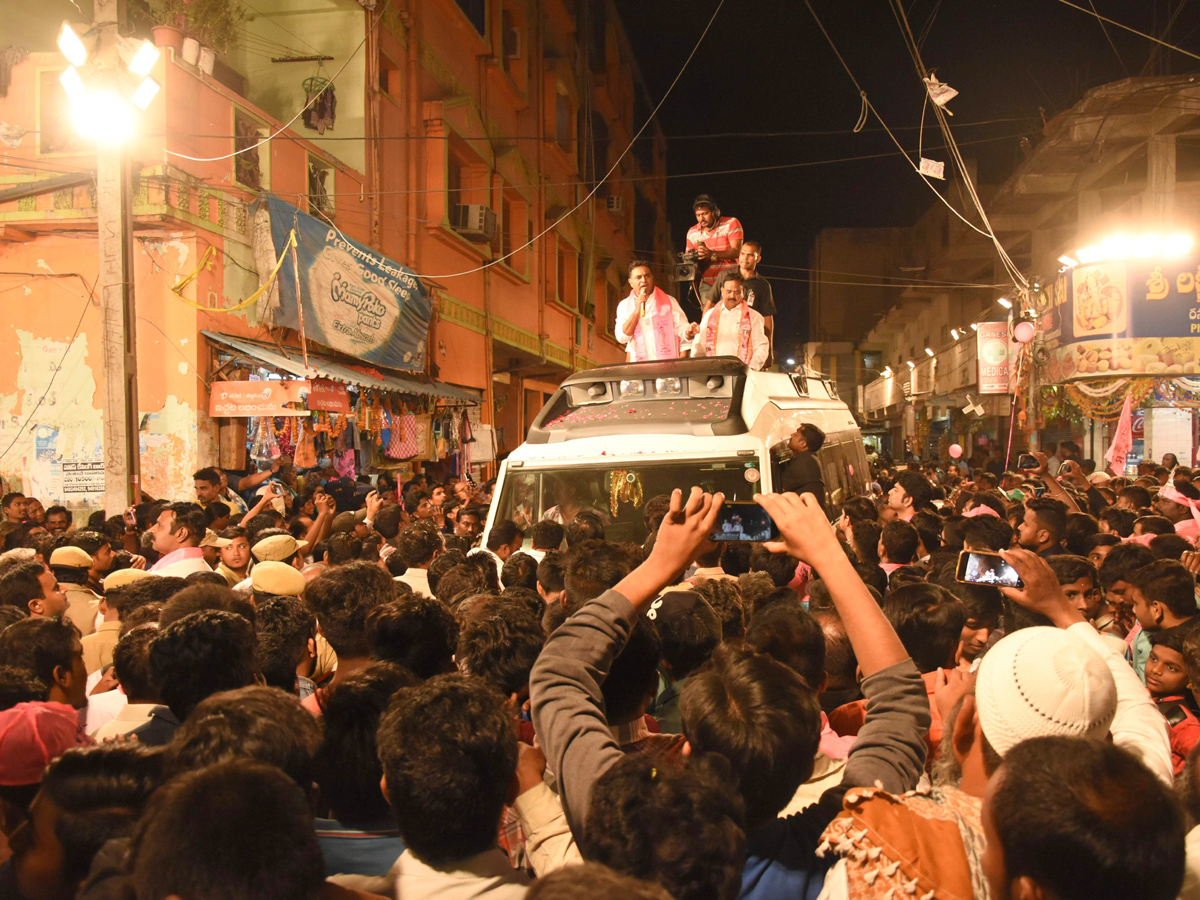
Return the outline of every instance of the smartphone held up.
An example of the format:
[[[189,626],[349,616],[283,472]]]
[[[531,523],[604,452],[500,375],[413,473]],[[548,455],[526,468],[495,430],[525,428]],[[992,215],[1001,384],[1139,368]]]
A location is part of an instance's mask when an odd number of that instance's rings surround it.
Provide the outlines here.
[[[778,529],[765,509],[753,502],[726,501],[722,504],[710,539],[719,542],[747,541],[754,542],[776,541],[779,537]]]
[[[1024,589],[1024,584],[1017,572],[999,553],[973,550],[962,550],[959,556],[955,576],[956,580],[963,583],[978,584],[1019,589]]]

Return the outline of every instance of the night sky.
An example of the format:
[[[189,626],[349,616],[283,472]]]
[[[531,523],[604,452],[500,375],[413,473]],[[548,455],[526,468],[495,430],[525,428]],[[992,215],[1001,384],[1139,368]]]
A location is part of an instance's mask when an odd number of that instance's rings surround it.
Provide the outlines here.
[[[689,207],[697,193],[713,194],[724,214],[738,216],[750,237],[764,243],[762,273],[771,280],[778,309],[776,347],[789,333],[805,340],[807,272],[775,267],[805,267],[811,241],[822,227],[910,225],[935,200],[872,117],[862,134],[850,133],[861,112],[859,96],[801,0],[727,0],[708,36],[658,116],[668,139],[668,176],[891,153],[888,157],[761,172],[669,178],[669,218],[677,250],[694,218]],[[947,105],[954,114],[951,126],[965,158],[978,160],[981,183],[1002,183],[1021,157],[1020,137],[1039,142],[1043,120],[1070,108],[1088,89],[1133,74],[1182,74],[1200,70],[1200,62],[1161,47],[1151,61],[1156,44],[1108,24],[1116,54],[1095,17],[1053,0],[907,0],[905,8],[926,65],[961,94]],[[907,149],[916,150],[924,91],[887,0],[814,0],[814,8],[873,104]],[[615,0],[653,102],[658,103],[717,6],[716,0]],[[1178,0],[1093,0],[1098,13],[1161,38],[1169,18],[1182,6],[1165,40],[1200,54],[1200,4]],[[692,137],[728,133],[832,132],[790,136]],[[924,132],[926,145],[943,143],[929,113]],[[945,152],[933,149],[924,155],[948,161]]]

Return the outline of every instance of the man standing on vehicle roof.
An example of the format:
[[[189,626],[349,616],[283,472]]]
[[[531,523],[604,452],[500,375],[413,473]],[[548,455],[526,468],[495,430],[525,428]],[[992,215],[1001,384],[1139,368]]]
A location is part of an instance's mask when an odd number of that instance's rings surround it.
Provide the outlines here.
[[[715,288],[718,277],[725,271],[736,269],[744,235],[740,221],[734,217],[722,217],[719,209],[714,200],[707,194],[701,194],[693,201],[693,209],[697,223],[688,230],[686,238],[686,250],[695,251],[700,261],[701,271],[699,287],[703,310],[710,308],[721,296]]]
[[[737,271],[743,276],[747,305],[764,317],[764,328],[768,341],[769,348],[766,368],[770,368],[774,361],[773,352],[773,328],[776,311],[771,288],[767,280],[758,273],[757,268],[762,256],[762,248],[759,242],[751,240],[743,243],[737,259]],[[716,296],[720,298],[722,284],[728,272],[722,272],[716,282]]]
[[[627,347],[628,361],[675,359],[683,355],[683,344],[697,333],[697,325],[689,322],[676,300],[655,286],[650,263],[637,259],[629,265],[629,281],[632,293],[619,303],[616,313],[616,339]]]
[[[736,356],[752,369],[761,370],[765,365],[769,352],[769,345],[765,334],[763,317],[746,303],[744,281],[740,273],[735,271],[726,275],[722,287],[721,301],[706,312],[698,328],[699,333],[692,346],[692,356]]]

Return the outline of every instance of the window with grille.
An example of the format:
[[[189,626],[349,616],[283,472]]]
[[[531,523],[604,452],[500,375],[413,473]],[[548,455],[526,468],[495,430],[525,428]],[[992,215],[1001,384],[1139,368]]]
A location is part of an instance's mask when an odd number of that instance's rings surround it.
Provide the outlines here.
[[[308,159],[308,204],[310,214],[331,220],[334,213],[334,168],[319,158],[310,155]]]

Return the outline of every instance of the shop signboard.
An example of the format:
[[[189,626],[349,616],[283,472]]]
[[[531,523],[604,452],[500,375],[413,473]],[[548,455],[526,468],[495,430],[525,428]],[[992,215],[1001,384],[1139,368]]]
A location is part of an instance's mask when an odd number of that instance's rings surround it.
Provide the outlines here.
[[[1165,259],[1136,259],[1112,260],[1071,268],[1045,293],[1038,295],[1039,328],[1048,354],[1045,377],[1050,384],[1080,379],[1117,376],[1165,376],[1196,375],[1200,350],[1200,255]]]
[[[1007,321],[979,323],[976,334],[977,340],[978,392],[983,395],[996,394],[1007,394],[1010,390],[1010,366],[1016,357],[1015,347],[1009,340]]]
[[[309,409],[296,409],[284,405],[289,403],[300,402],[309,389],[310,383],[306,380],[290,380],[286,381],[216,381],[211,386],[209,416],[216,417],[297,416],[310,416]]]
[[[307,406],[310,410],[343,413],[349,413],[351,409],[349,397],[346,385],[326,379],[312,379],[307,398]]]

